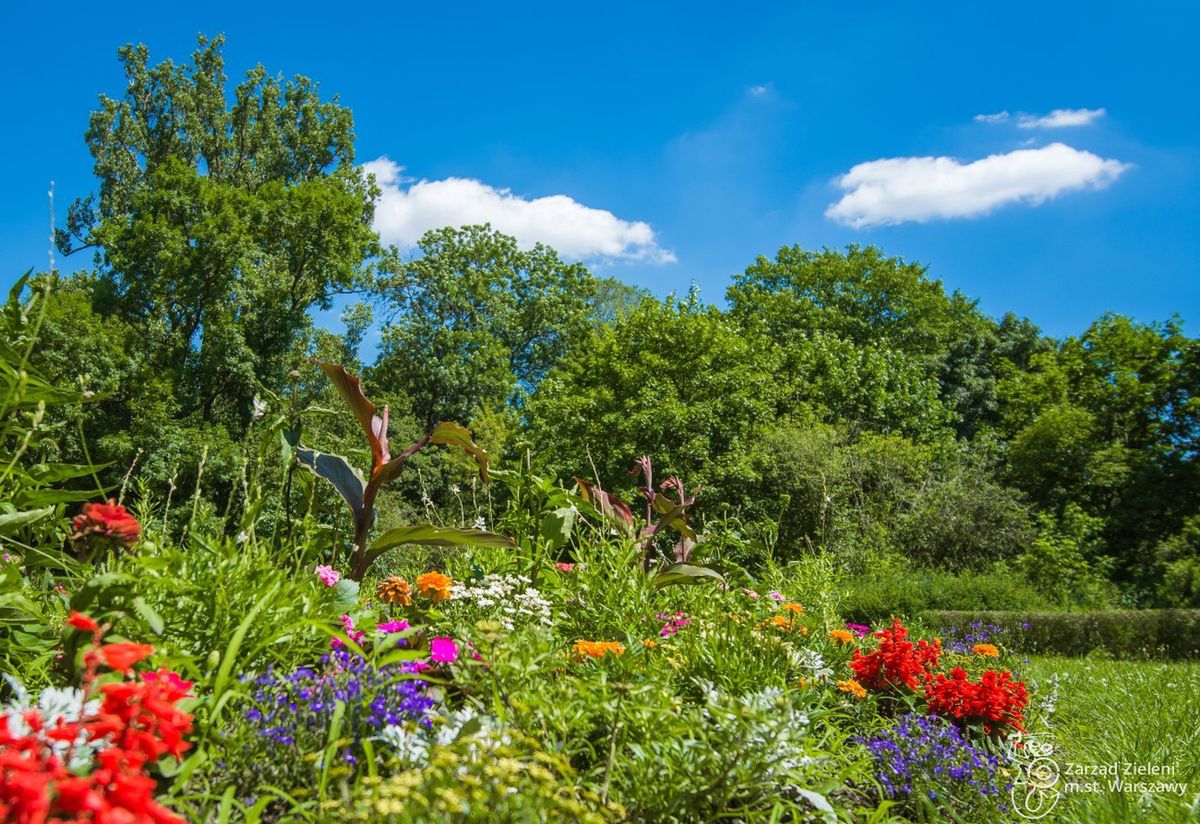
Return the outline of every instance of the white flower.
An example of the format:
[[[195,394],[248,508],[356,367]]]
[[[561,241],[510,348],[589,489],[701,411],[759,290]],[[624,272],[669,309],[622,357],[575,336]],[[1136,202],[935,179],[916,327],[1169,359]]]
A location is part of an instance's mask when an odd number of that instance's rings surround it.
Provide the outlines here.
[[[472,525],[472,529],[482,530],[486,530],[487,526],[486,519],[482,516],[477,517]]]
[[[266,413],[268,408],[266,402],[264,401],[256,394],[252,402],[251,417],[253,422],[262,418]]]

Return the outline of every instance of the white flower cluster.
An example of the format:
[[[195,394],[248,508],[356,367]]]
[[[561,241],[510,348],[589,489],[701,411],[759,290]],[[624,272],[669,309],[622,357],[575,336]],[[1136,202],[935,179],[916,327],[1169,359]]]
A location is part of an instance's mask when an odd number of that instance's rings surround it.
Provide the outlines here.
[[[516,624],[534,623],[548,625],[552,622],[551,605],[536,588],[531,586],[531,581],[527,576],[490,574],[477,582],[469,584],[455,584],[452,589],[452,600],[459,603],[468,603],[479,608],[489,610],[497,621],[506,629],[512,631]]]
[[[447,746],[461,739],[467,742],[467,751],[470,756],[511,743],[509,736],[501,731],[499,720],[492,716],[479,714],[470,706],[451,711],[435,721],[433,728],[395,725],[386,726],[375,739],[392,748],[398,758],[412,766],[422,766],[428,763],[431,748]]]
[[[48,687],[41,692],[36,703],[30,703],[27,691],[14,679],[6,675],[5,679],[13,686],[18,701],[0,708],[0,717],[6,719],[9,733],[15,737],[21,737],[30,734],[31,730],[23,715],[31,709],[37,709],[46,726],[39,738],[61,758],[73,746],[69,768],[73,770],[85,768],[91,764],[94,750],[103,748],[107,742],[99,741],[89,744],[86,733],[81,731],[74,742],[51,738],[43,733],[61,722],[74,723],[85,717],[94,717],[100,709],[100,701],[94,699],[84,704],[82,690],[70,687],[60,688]]]

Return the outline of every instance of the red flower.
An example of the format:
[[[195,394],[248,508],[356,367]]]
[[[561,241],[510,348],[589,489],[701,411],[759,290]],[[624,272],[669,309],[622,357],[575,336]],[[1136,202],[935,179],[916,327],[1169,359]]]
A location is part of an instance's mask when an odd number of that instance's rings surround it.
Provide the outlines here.
[[[99,632],[99,625],[91,618],[76,611],[72,611],[66,622],[69,625],[81,631],[93,632],[94,633]]]
[[[74,534],[72,538],[79,539],[89,536],[98,536],[108,538],[120,546],[131,547],[140,539],[141,525],[123,506],[110,499],[108,503],[85,503],[82,512],[73,519]]]
[[[925,688],[929,713],[946,717],[962,725],[980,723],[985,733],[1007,733],[1008,727],[1024,731],[1022,710],[1028,705],[1028,693],[1023,682],[1014,681],[1010,672],[985,671],[978,682],[971,682],[963,668],[955,667],[949,677],[939,674],[930,679]]]
[[[850,665],[855,674],[855,679],[866,689],[878,691],[893,687],[903,687],[915,691],[938,664],[941,652],[941,641],[936,639],[932,645],[923,640],[915,645],[907,640],[908,631],[898,618],[893,618],[892,628],[874,633],[881,640],[878,649],[865,654],[860,650],[856,650]]]
[[[103,645],[99,650],[100,659],[108,666],[113,669],[127,674],[134,665],[154,652],[154,646],[129,642],[121,642]]]

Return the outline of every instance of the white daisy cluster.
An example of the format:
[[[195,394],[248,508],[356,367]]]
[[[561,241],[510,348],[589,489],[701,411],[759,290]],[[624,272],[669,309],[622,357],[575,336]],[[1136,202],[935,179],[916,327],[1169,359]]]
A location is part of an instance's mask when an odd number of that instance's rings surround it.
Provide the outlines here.
[[[532,623],[546,625],[552,622],[551,605],[531,583],[529,577],[518,575],[505,575],[492,574],[475,583],[456,583],[452,589],[452,600],[457,603],[468,604],[488,611],[507,630],[512,631],[515,625]]]

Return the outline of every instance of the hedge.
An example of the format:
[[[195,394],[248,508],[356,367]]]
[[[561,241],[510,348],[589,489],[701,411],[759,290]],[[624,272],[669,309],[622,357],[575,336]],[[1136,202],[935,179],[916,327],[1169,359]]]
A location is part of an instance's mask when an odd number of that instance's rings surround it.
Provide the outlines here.
[[[1179,659],[1200,657],[1200,610],[1165,609],[1161,610],[1113,610],[1082,612],[1003,611],[925,611],[920,618],[927,627],[948,632],[954,628],[966,634],[975,622],[999,626],[1003,631],[996,640],[1007,647],[1020,652],[1077,656],[1100,651],[1117,658],[1162,658]]]

